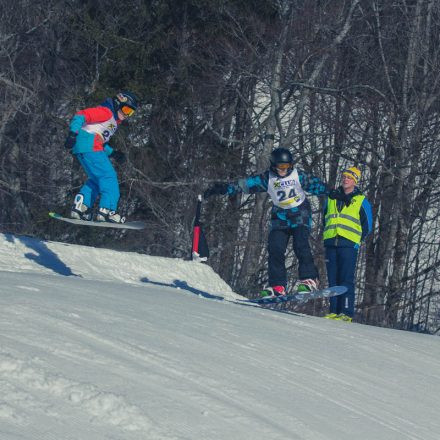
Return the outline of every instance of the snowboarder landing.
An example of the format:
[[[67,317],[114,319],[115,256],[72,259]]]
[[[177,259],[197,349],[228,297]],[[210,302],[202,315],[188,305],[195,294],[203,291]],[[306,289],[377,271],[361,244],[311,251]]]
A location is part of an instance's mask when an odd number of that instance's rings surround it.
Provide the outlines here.
[[[269,286],[260,291],[260,297],[286,295],[287,281],[287,273],[285,265],[285,254],[289,240],[292,236],[293,248],[299,264],[298,273],[299,280],[294,288],[298,292],[309,292],[317,289],[319,276],[312,254],[309,242],[309,236],[311,225],[311,207],[305,192],[315,195],[331,195],[327,185],[317,177],[311,175],[295,167],[293,157],[289,150],[284,148],[276,148],[270,155],[270,168],[261,174],[241,179],[234,183],[215,183],[203,193],[205,198],[215,195],[233,195],[240,192],[246,193],[267,192],[271,198],[273,205],[271,213],[271,226],[268,238],[268,279]]]
[[[70,122],[70,130],[64,145],[75,155],[87,175],[88,179],[75,197],[70,216],[74,219],[92,220],[92,211],[96,200],[100,195],[99,207],[96,220],[106,222],[121,223],[125,222],[125,217],[121,216],[117,211],[118,202],[120,197],[119,185],[117,175],[109,157],[120,163],[125,162],[125,154],[121,151],[115,150],[108,144],[109,140],[115,133],[120,123],[127,118],[133,115],[138,105],[136,97],[132,92],[119,92],[114,98],[108,98],[99,106],[78,111]]]

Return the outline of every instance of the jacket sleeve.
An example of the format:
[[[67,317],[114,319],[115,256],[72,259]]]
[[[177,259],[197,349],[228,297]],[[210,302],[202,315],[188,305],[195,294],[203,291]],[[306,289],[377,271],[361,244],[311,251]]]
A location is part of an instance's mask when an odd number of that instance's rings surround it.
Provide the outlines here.
[[[362,203],[360,212],[360,216],[362,231],[362,235],[361,239],[363,240],[372,232],[373,222],[373,218],[371,205],[365,197]]]
[[[108,155],[106,156],[110,156],[113,153],[114,149],[107,143],[105,143],[104,146],[104,152]]]
[[[233,195],[239,193],[253,194],[259,192],[266,192],[268,187],[268,171],[259,175],[251,176],[241,179],[234,183],[230,183],[228,186],[227,195]]]
[[[326,184],[322,180],[317,177],[298,169],[299,180],[302,187],[305,191],[311,194],[316,195],[328,195],[330,191]]]
[[[326,218],[328,207],[329,200],[327,196],[323,204],[323,213],[322,217],[323,227],[323,231],[325,230],[326,222]]]

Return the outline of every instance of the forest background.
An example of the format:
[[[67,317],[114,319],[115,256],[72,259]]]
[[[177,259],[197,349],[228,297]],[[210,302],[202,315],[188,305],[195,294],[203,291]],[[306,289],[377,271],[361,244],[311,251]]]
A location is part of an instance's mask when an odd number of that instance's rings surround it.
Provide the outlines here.
[[[179,258],[189,257],[196,196],[215,181],[227,182],[265,170],[269,153],[275,146],[289,147],[298,167],[321,178],[332,187],[338,186],[341,170],[354,164],[362,170],[361,187],[374,210],[374,232],[362,247],[357,272],[357,320],[364,323],[432,333],[440,332],[439,247],[440,99],[440,2],[433,0],[200,0],[54,1],[0,0],[0,231],[37,236],[41,238]],[[120,208],[129,218],[147,220],[148,228],[142,232],[119,232],[70,227],[47,218],[49,209],[66,214],[85,177],[77,162],[63,147],[70,119],[78,109],[95,105],[122,89],[135,92],[143,105],[110,143],[128,155],[128,161],[118,169],[122,194]],[[209,263],[237,292],[250,295],[267,282],[266,266],[270,200],[264,195],[211,198],[203,207],[203,221],[211,252]],[[322,198],[310,197],[315,212],[311,241],[322,279],[326,280],[322,241]],[[296,278],[296,259],[289,251],[289,282]],[[306,312],[321,315],[326,304],[314,304]]]

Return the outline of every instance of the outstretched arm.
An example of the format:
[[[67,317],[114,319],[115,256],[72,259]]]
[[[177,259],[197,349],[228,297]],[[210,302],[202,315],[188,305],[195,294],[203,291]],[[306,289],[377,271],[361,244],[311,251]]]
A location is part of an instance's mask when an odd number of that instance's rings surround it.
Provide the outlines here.
[[[262,174],[254,176],[250,176],[239,180],[236,182],[228,183],[216,182],[206,190],[204,194],[204,198],[206,198],[215,195],[227,195],[231,196],[238,193],[242,193],[251,194],[259,192],[267,192],[268,172]]]
[[[302,187],[305,191],[314,195],[329,195],[330,191],[327,185],[319,178],[312,175],[301,170],[298,170],[299,179]]]

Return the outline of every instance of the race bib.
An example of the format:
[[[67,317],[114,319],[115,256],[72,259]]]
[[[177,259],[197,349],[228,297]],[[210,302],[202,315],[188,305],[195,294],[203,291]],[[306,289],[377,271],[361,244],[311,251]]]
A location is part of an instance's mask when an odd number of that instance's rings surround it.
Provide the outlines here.
[[[271,171],[269,175],[268,190],[267,191],[275,205],[283,209],[289,209],[298,206],[304,202],[306,195],[300,183],[297,169],[295,168],[287,177],[279,177]]]

